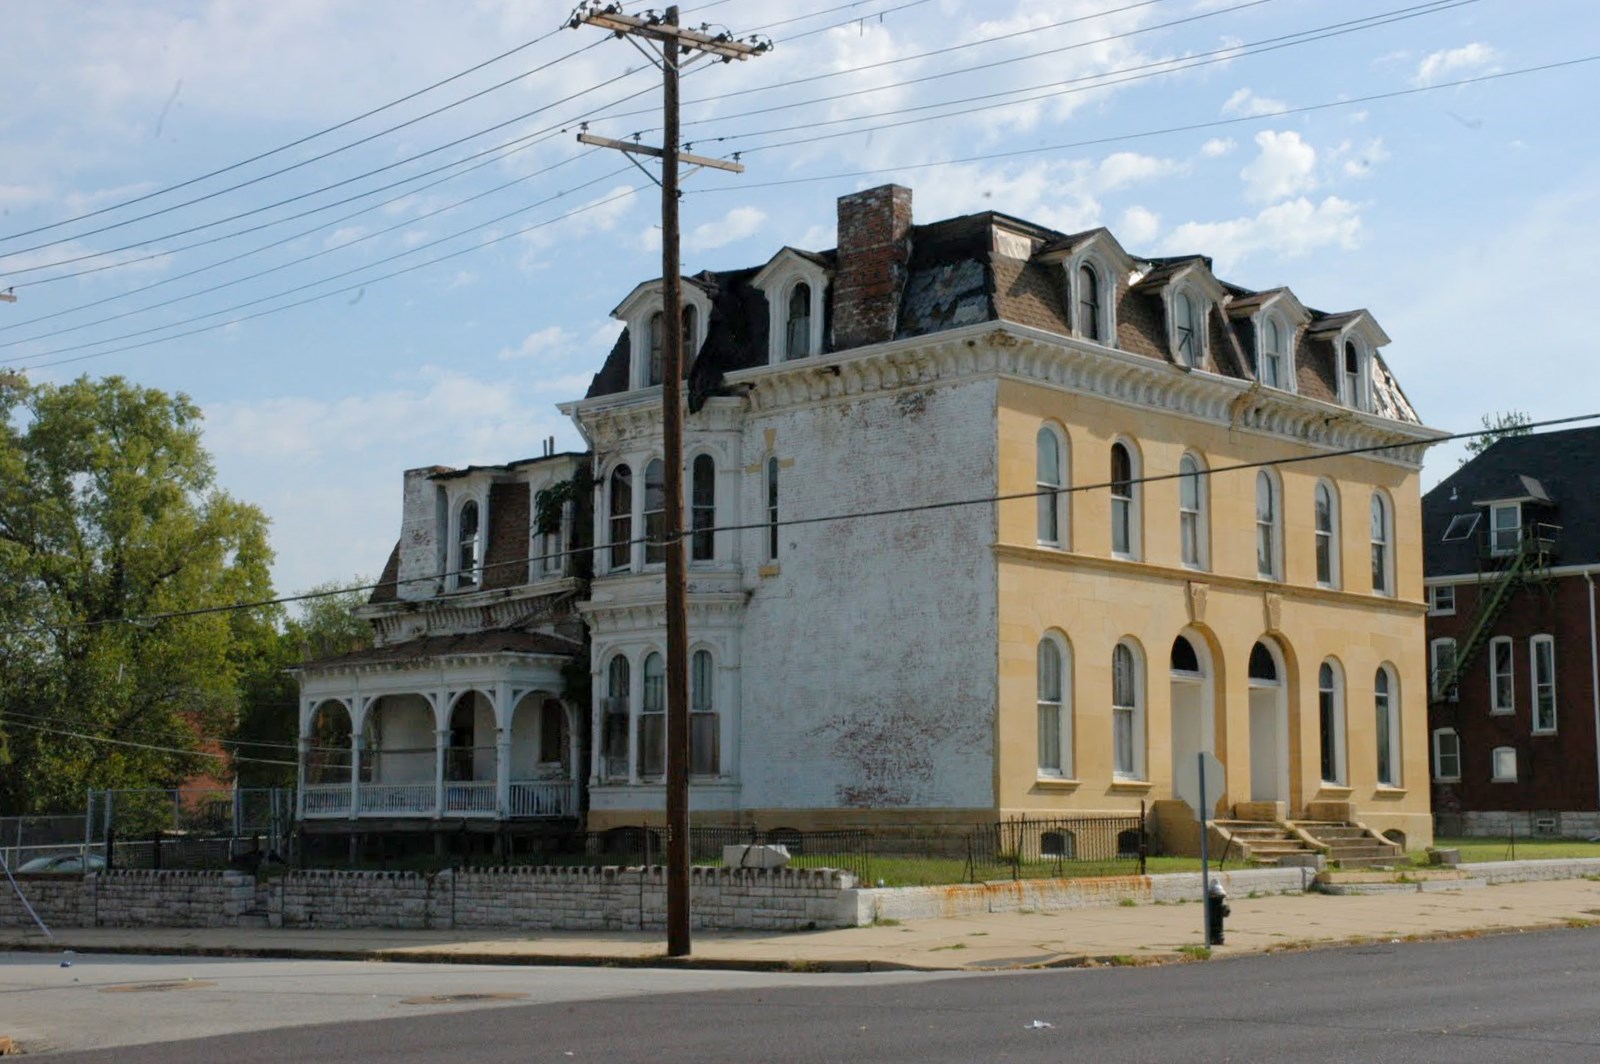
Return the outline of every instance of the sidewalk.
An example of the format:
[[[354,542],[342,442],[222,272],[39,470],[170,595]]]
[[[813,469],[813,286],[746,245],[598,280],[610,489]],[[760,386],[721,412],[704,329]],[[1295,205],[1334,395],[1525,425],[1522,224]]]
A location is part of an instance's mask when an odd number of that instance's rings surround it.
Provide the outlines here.
[[[1108,963],[1152,963],[1186,959],[1203,941],[1198,902],[1045,912],[993,913],[806,933],[696,932],[691,958],[670,962],[662,955],[664,936],[661,932],[524,934],[487,932],[146,929],[58,929],[52,941],[36,931],[0,930],[0,950],[102,952],[482,963],[647,966],[848,971],[905,969],[973,970]],[[1600,881],[1576,879],[1373,896],[1285,895],[1231,898],[1225,944],[1212,951],[1218,957],[1361,941],[1443,937],[1566,926],[1600,926]]]

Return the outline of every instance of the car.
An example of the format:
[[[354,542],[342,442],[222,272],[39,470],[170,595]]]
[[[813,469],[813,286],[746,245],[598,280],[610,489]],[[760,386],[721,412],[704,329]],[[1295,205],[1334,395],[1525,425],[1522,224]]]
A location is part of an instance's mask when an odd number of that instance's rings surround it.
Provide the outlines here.
[[[36,857],[26,862],[15,870],[20,873],[75,874],[80,874],[86,871],[103,871],[105,867],[104,857],[96,854],[87,854],[87,868],[84,855],[75,853]]]

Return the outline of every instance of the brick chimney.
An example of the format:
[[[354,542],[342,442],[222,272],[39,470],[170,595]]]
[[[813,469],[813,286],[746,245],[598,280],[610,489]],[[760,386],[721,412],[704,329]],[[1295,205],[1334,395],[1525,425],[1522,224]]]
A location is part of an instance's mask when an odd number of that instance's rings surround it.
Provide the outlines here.
[[[840,350],[889,341],[895,336],[911,250],[912,190],[896,185],[887,185],[839,198],[837,205],[837,268],[833,286],[833,349]]]

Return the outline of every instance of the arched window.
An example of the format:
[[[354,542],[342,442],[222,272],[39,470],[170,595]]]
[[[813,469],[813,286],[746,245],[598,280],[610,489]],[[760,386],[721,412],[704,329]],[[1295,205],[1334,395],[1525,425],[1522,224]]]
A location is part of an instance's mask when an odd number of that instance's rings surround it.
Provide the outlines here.
[[[1037,646],[1037,687],[1036,694],[1038,741],[1038,771],[1041,776],[1067,777],[1073,774],[1071,750],[1070,657],[1058,640],[1047,636]]]
[[[1391,549],[1391,525],[1387,501],[1381,492],[1374,492],[1371,501],[1371,551],[1372,587],[1375,594],[1393,594],[1393,579]]]
[[[1264,643],[1258,641],[1252,648],[1248,664],[1248,679],[1252,685],[1277,685],[1280,681],[1276,660],[1271,651]]]
[[[1360,354],[1354,342],[1347,341],[1344,347],[1341,368],[1341,386],[1343,397],[1349,406],[1359,409],[1363,408],[1361,383],[1362,379]]]
[[[1325,481],[1321,481],[1316,485],[1314,501],[1314,520],[1316,579],[1320,585],[1331,588],[1338,586],[1338,569],[1339,553],[1337,535],[1337,510],[1333,488]]]
[[[1324,783],[1336,786],[1345,786],[1344,761],[1344,708],[1342,674],[1331,659],[1320,666],[1318,676],[1318,692],[1321,777]]]
[[[715,461],[709,454],[702,453],[694,458],[692,465],[691,508],[691,558],[695,561],[709,561],[715,558],[715,540],[714,529],[716,517],[715,478]]]
[[[690,773],[699,776],[714,776],[720,773],[720,723],[715,707],[715,675],[711,652],[699,649],[692,655],[690,667]]]
[[[1281,557],[1281,508],[1277,481],[1270,471],[1263,469],[1258,472],[1256,484],[1256,539],[1258,574],[1262,579],[1277,580],[1282,578]]]
[[[602,740],[602,772],[606,779],[626,779],[629,774],[629,718],[631,710],[630,663],[620,652],[611,658],[607,671],[607,689],[603,709]]]
[[[1198,330],[1194,302],[1187,293],[1179,291],[1173,295],[1174,325],[1174,338],[1177,360],[1182,366],[1199,367],[1201,360],[1201,340]]]
[[[766,541],[766,553],[769,561],[777,561],[779,554],[779,488],[778,484],[779,462],[776,456],[771,456],[766,463],[765,472],[767,532]]]
[[[1143,725],[1144,700],[1142,668],[1137,651],[1126,642],[1120,642],[1113,648],[1112,669],[1113,765],[1115,778],[1142,779],[1144,770]]]
[[[1286,362],[1284,344],[1284,332],[1276,317],[1268,316],[1264,322],[1260,380],[1263,385],[1274,388],[1284,388],[1286,379]]]
[[[663,380],[665,332],[663,313],[658,311],[650,317],[648,327],[648,356],[646,385],[660,385]]]
[[[785,340],[785,359],[795,359],[806,357],[813,353],[811,349],[811,287],[803,282],[796,285],[790,292],[787,309]]]
[[[1175,639],[1170,652],[1170,670],[1175,673],[1190,675],[1202,675],[1202,668],[1197,651],[1190,639],[1180,634]]]
[[[659,653],[652,652],[646,656],[643,667],[642,694],[638,726],[639,758],[639,774],[643,777],[659,777],[665,772],[665,675],[664,660]]]
[[[609,522],[609,568],[613,571],[626,571],[631,565],[632,516],[632,489],[631,470],[625,463],[614,468],[610,478],[608,506]]]
[[[646,564],[659,564],[665,562],[668,547],[663,541],[666,534],[666,494],[664,484],[664,462],[660,459],[653,459],[647,463],[644,474],[643,518],[645,539],[644,556]]]
[[[1376,671],[1374,679],[1374,700],[1376,717],[1377,781],[1380,786],[1398,787],[1400,783],[1400,734],[1398,686],[1389,667],[1385,664]]]
[[[461,506],[458,517],[456,572],[456,587],[463,589],[475,587],[479,581],[480,538],[479,533],[479,509],[477,501],[469,500]]]
[[[1062,527],[1062,513],[1068,497],[1061,491],[1065,487],[1062,439],[1052,427],[1044,426],[1039,429],[1036,440],[1037,540],[1042,545],[1063,546]]]
[[[698,318],[697,309],[693,304],[685,304],[682,309],[681,318],[681,341],[686,360],[696,351],[696,330]]]
[[[1101,324],[1100,285],[1098,274],[1092,267],[1086,263],[1078,267],[1078,331],[1081,336],[1096,341],[1103,339]]]
[[[1112,445],[1110,462],[1112,539],[1112,551],[1114,555],[1129,558],[1137,557],[1139,545],[1138,538],[1138,513],[1139,485],[1135,483],[1137,472],[1132,452],[1125,443],[1118,441]]]
[[[1191,454],[1184,454],[1180,460],[1179,471],[1179,509],[1180,555],[1183,566],[1200,569],[1206,569],[1209,537],[1206,509],[1206,487],[1199,460]]]

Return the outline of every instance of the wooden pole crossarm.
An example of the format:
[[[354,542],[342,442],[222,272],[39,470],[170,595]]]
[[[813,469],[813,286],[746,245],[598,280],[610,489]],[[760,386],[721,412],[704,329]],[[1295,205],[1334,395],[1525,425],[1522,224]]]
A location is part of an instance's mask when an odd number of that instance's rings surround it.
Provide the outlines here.
[[[586,24],[612,31],[620,36],[635,35],[657,41],[674,41],[679,48],[711,54],[728,61],[741,60],[768,50],[768,44],[753,44],[664,23],[657,23],[614,10],[602,9],[583,14],[574,14],[572,25]]]
[[[17,300],[17,296],[11,291],[8,290],[4,292],[0,292],[0,302],[15,303]]]
[[[657,147],[583,133],[576,136],[580,143],[613,149],[660,158],[664,156],[664,150]],[[679,161],[685,164],[739,173],[744,173],[745,167],[740,163],[686,153],[678,152],[677,157]]]

